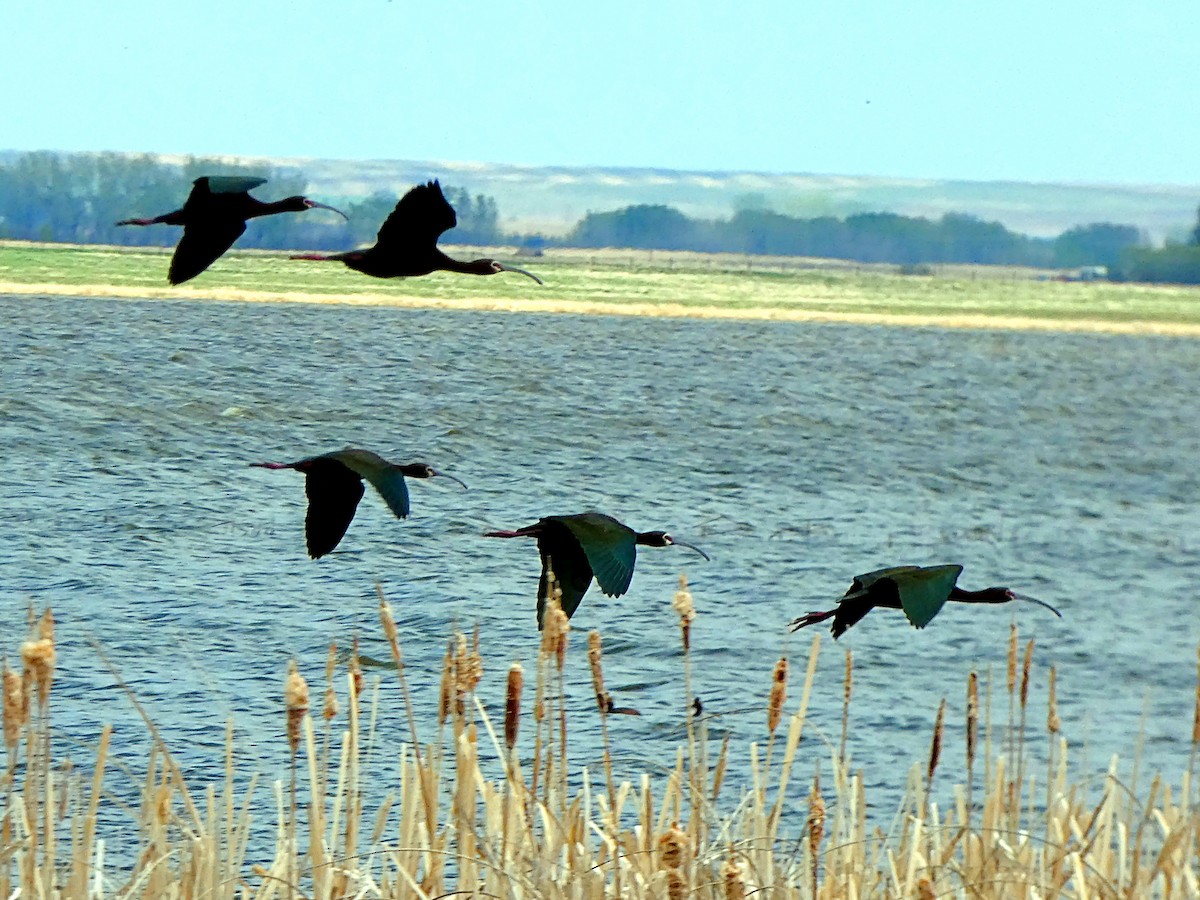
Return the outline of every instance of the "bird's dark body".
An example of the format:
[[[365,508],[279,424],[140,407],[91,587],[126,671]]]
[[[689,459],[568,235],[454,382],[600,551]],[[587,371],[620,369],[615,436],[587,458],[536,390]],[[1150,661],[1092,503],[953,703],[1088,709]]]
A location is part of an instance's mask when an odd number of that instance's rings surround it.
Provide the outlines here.
[[[334,550],[347,531],[365,491],[364,480],[370,482],[397,518],[407,518],[411,509],[405,477],[426,478],[442,475],[458,482],[453,476],[446,475],[423,463],[396,465],[369,450],[348,448],[288,463],[253,463],[252,466],[273,469],[293,469],[304,474],[308,504],[305,523],[306,542],[309,555],[314,560]]]
[[[116,225],[137,225],[166,224],[184,227],[184,233],[173,255],[168,274],[169,283],[176,285],[188,281],[205,270],[231,247],[244,232],[249,219],[286,212],[300,212],[314,207],[330,209],[344,216],[340,211],[297,195],[269,203],[254,198],[247,192],[267,182],[264,178],[231,176],[202,176],[194,181],[192,190],[181,209],[152,218],[123,220]]]
[[[636,561],[637,546],[668,546],[677,543],[695,550],[707,559],[707,555],[691,545],[676,541],[663,531],[637,532],[607,514],[590,511],[579,514],[543,517],[533,524],[517,530],[489,532],[488,537],[532,537],[536,539],[542,564],[538,593],[537,614],[538,629],[542,629],[546,605],[550,597],[550,572],[559,586],[561,607],[568,618],[574,614],[594,577],[603,594],[614,597],[624,596],[630,585]]]
[[[404,195],[380,227],[375,244],[369,248],[334,254],[296,254],[293,259],[343,262],[347,267],[366,275],[379,278],[418,277],[441,271],[481,275],[489,275],[504,271],[519,272],[541,283],[540,279],[525,270],[501,264],[491,259],[463,261],[453,259],[436,246],[438,238],[457,223],[456,214],[444,195],[438,181],[434,180],[413,188]]]
[[[891,567],[856,576],[834,609],[823,612],[811,612],[791,622],[793,631],[832,618],[831,633],[836,640],[874,608],[901,609],[915,628],[924,628],[948,601],[995,604],[1024,599],[1046,607],[1061,617],[1060,612],[1042,601],[1018,594],[1005,587],[993,587],[972,591],[958,587],[956,582],[962,571],[962,566],[953,564],[927,567],[909,566]]]

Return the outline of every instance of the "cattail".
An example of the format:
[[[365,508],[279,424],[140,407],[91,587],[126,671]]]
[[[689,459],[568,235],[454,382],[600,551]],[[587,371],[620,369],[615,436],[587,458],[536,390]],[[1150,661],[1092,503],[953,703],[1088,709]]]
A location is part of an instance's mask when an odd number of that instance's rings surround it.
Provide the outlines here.
[[[669,868],[666,873],[667,885],[667,894],[668,900],[684,900],[687,896],[688,892],[686,879],[683,872],[677,868]]]
[[[819,858],[819,848],[822,840],[826,814],[826,808],[820,788],[819,777],[815,775],[808,800],[809,804],[808,816],[806,826],[809,838],[809,850],[814,862]]]
[[[1034,640],[1030,639],[1027,643],[1025,650],[1022,668],[1022,672],[1020,690],[1020,705],[1022,709],[1026,708],[1033,652],[1034,650]]]
[[[721,875],[723,880],[725,900],[744,900],[746,894],[744,876],[741,865],[731,856],[726,859],[721,868]]]
[[[299,748],[301,733],[301,725],[309,707],[309,687],[299,672],[294,659],[289,661],[288,671],[285,682],[284,695],[287,718],[287,734],[291,752],[294,756]]]
[[[28,723],[28,705],[25,698],[22,678],[16,671],[10,668],[6,660],[3,667],[3,734],[6,747],[12,749],[18,742],[21,729]]]
[[[1049,690],[1047,724],[1047,731],[1052,734],[1057,734],[1062,726],[1057,711],[1056,680],[1056,670],[1054,666],[1051,666],[1049,672]]]
[[[520,703],[523,686],[523,668],[519,662],[514,662],[510,666],[507,677],[504,728],[505,743],[508,750],[512,750],[517,740],[520,716]]]
[[[438,719],[439,727],[444,725],[450,716],[453,705],[455,680],[454,675],[454,661],[453,652],[454,642],[452,638],[444,654],[439,692],[439,700]]]
[[[21,645],[20,650],[24,666],[30,681],[36,689],[39,705],[44,707],[47,703],[52,683],[56,660],[56,652],[51,621],[49,636],[27,641]],[[29,698],[25,698],[26,704]]]
[[[1007,687],[1010,697],[1013,695],[1016,683],[1016,673],[1018,646],[1018,635],[1016,623],[1010,623],[1010,635],[1007,660]]]
[[[936,900],[936,894],[932,884],[928,878],[920,878],[917,884],[917,894],[918,900]]]
[[[348,671],[351,676],[354,695],[351,699],[352,703],[356,703],[363,693],[364,679],[359,658],[359,640],[355,634],[352,644],[352,648],[348,663]],[[381,607],[381,617],[386,633],[388,620],[390,620],[390,609],[385,602]]]
[[[325,675],[326,686],[324,698],[323,717],[327,722],[333,719],[338,714],[338,705],[336,691],[334,685],[334,676],[336,668],[336,643],[331,641],[327,657]]]
[[[1200,746],[1200,645],[1198,645],[1197,652],[1197,684],[1195,696],[1195,705],[1192,738],[1192,742],[1194,746]]]
[[[480,649],[480,626],[476,624],[474,631],[470,650],[465,659],[464,683],[467,691],[473,692],[482,679],[483,671],[483,664]]]
[[[978,682],[977,673],[973,671],[968,675],[967,696],[967,728],[966,739],[968,768],[974,765],[978,726]]]
[[[696,615],[692,595],[688,589],[686,576],[681,573],[679,577],[679,586],[671,604],[678,615],[682,638],[683,647],[685,651],[690,650],[690,626]]]
[[[660,856],[660,869],[680,869],[685,863],[688,840],[686,833],[679,828],[678,823],[674,823],[658,840],[658,848]]]
[[[608,698],[605,688],[602,670],[602,653],[601,636],[598,630],[591,630],[588,635],[588,658],[597,705],[602,716],[607,715],[609,704]]]
[[[941,702],[936,716],[928,766],[928,778],[931,782],[939,762],[944,729],[944,718],[946,706],[946,701],[944,697]]]
[[[564,667],[570,627],[568,619],[558,600],[556,595],[547,601],[543,622],[542,650],[555,656],[557,666],[560,670]]]
[[[774,667],[768,702],[768,731],[773,734],[779,723],[786,698],[788,671],[788,664],[786,656],[781,656]]]

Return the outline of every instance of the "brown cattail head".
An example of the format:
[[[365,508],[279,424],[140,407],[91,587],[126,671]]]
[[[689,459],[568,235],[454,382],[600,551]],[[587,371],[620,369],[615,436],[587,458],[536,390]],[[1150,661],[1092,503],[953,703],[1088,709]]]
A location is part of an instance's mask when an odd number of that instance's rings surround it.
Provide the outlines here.
[[[917,883],[917,896],[918,900],[936,900],[936,894],[931,881],[927,878],[920,878]]]
[[[588,659],[591,672],[594,690],[598,708],[602,716],[607,714],[609,705],[605,688],[602,669],[602,643],[599,631],[593,630],[588,633]]]
[[[309,687],[299,672],[294,659],[289,661],[284,690],[285,705],[287,713],[287,734],[291,752],[294,756],[299,748],[301,733],[301,725],[309,707]]]
[[[1016,673],[1018,649],[1018,635],[1016,623],[1010,623],[1010,634],[1007,661],[1007,688],[1011,698],[1014,692],[1016,683]]]
[[[673,823],[671,827],[661,835],[658,841],[658,848],[660,856],[660,869],[679,869],[687,862],[688,839],[686,833],[680,829],[677,823]]]
[[[505,743],[508,750],[512,750],[517,740],[520,717],[520,704],[523,687],[523,668],[519,662],[515,662],[510,665],[507,677],[504,728]]]
[[[470,651],[466,655],[463,679],[466,690],[470,692],[474,691],[482,679],[483,671],[482,657],[480,651],[480,629],[477,622],[474,628]]]
[[[334,684],[334,678],[336,670],[336,655],[337,651],[336,642],[331,641],[327,657],[325,671],[325,679],[326,685],[323,708],[323,717],[327,722],[333,719],[338,714],[338,706],[336,690]]]
[[[1197,683],[1195,697],[1195,705],[1192,738],[1192,742],[1194,746],[1200,746],[1200,645],[1198,645],[1197,652]]]
[[[724,887],[724,900],[744,900],[746,896],[744,874],[741,866],[733,856],[728,856],[720,869]]]
[[[357,634],[353,638],[351,651],[348,661],[348,671],[351,676],[353,691],[352,703],[357,703],[363,692],[364,686],[364,678],[359,657],[359,640]],[[381,607],[381,619],[383,619],[385,609],[387,609],[387,617],[390,617],[390,609],[385,602]]]
[[[454,652],[455,642],[452,637],[444,654],[439,692],[439,700],[438,721],[440,727],[449,719],[453,707],[455,688],[454,665]]]
[[[551,597],[547,599],[543,620],[542,651],[554,656],[558,668],[561,672],[564,666],[570,628],[567,614],[562,610],[558,592],[552,592]]]
[[[36,689],[39,705],[44,707],[48,701],[53,679],[53,675],[56,663],[56,651],[53,635],[53,619],[49,620],[49,628],[44,627],[46,620],[44,616],[38,632],[49,635],[24,642],[20,648],[23,664],[29,681]]]
[[[772,682],[768,700],[768,731],[773,734],[779,723],[786,698],[788,671],[788,664],[786,656],[781,656],[773,668]]]
[[[666,870],[667,892],[667,896],[668,900],[685,900],[688,894],[687,882],[684,874],[682,870],[678,868],[671,868]]]
[[[928,765],[928,778],[931,782],[939,762],[944,730],[944,718],[946,706],[946,701],[943,697],[937,712]]]
[[[1020,689],[1020,705],[1023,710],[1026,706],[1027,702],[1033,651],[1034,651],[1034,640],[1030,639],[1026,645],[1023,662],[1022,669]]]
[[[19,742],[21,729],[28,723],[28,704],[24,695],[24,685],[21,676],[9,666],[6,659],[3,666],[3,731],[5,746],[11,749]]]
[[[673,599],[672,606],[678,614],[683,647],[685,651],[690,650],[690,626],[696,615],[692,596],[688,588],[686,576],[681,573],[679,577],[679,587]]]
[[[978,728],[978,682],[977,673],[973,671],[969,673],[967,687],[967,729],[966,738],[968,767],[974,764]]]
[[[1047,727],[1048,732],[1052,734],[1057,734],[1061,728],[1061,724],[1057,709],[1056,682],[1056,670],[1054,666],[1051,666],[1049,672],[1049,691],[1048,704]]]
[[[806,826],[808,832],[810,855],[815,862],[819,857],[819,849],[822,838],[826,815],[826,807],[821,792],[819,782],[819,776],[814,775],[813,785],[808,798],[809,808]]]
[[[453,700],[453,713],[460,718],[465,712],[464,698],[468,690],[469,676],[468,671],[470,667],[469,658],[470,654],[469,647],[466,637],[463,633],[456,631],[454,635],[453,668],[453,681],[454,685]]]

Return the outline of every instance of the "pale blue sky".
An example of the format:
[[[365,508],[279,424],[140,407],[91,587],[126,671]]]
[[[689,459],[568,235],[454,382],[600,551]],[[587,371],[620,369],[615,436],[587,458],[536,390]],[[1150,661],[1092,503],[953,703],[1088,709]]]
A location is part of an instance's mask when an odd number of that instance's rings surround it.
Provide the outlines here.
[[[42,0],[7,4],[2,16],[0,149],[114,150],[305,157],[379,158],[962,178],[1121,183],[1200,184],[1200,5],[1194,0],[1148,2],[875,0],[752,2],[471,2],[215,0],[180,2]]]

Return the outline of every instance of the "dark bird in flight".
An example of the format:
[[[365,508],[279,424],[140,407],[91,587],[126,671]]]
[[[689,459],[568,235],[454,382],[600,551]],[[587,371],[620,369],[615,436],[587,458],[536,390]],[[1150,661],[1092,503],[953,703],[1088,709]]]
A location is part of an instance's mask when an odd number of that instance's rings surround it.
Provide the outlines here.
[[[490,531],[484,536],[504,538],[536,537],[542,564],[538,593],[537,619],[539,631],[542,627],[546,603],[549,597],[549,571],[553,571],[554,577],[561,591],[561,607],[568,617],[574,614],[594,577],[602,592],[609,596],[619,597],[628,590],[635,567],[637,546],[663,547],[675,544],[693,549],[708,561],[708,555],[697,547],[674,539],[664,531],[637,532],[608,515],[593,511],[580,514],[544,517],[530,526],[511,531]]]
[[[947,601],[996,604],[1019,600],[1036,603],[1047,608],[1061,618],[1059,611],[1043,601],[1017,593],[1005,587],[990,587],[974,592],[957,587],[956,582],[962,571],[961,565],[939,565],[930,567],[902,566],[882,569],[855,577],[851,585],[834,609],[822,612],[811,612],[794,620],[791,624],[792,631],[832,618],[831,634],[836,639],[874,608],[901,609],[914,627],[923,628],[933,619]]]
[[[364,480],[369,481],[398,519],[407,517],[410,511],[409,495],[404,476],[416,478],[446,477],[467,488],[462,481],[422,463],[400,465],[392,463],[366,449],[348,448],[288,463],[250,463],[254,467],[273,469],[293,469],[304,473],[308,505],[305,526],[308,555],[314,559],[333,551],[346,532],[364,492]]]
[[[526,275],[542,285],[541,279],[529,272],[488,258],[466,261],[452,259],[436,246],[438,237],[456,225],[456,215],[443,193],[438,180],[411,189],[401,198],[378,232],[376,243],[372,247],[333,254],[295,254],[292,259],[327,261],[340,261],[350,268],[370,276],[382,278],[424,276],[438,270],[479,275],[491,275],[507,271]]]
[[[183,226],[184,232],[172,258],[167,279],[173,285],[178,285],[200,274],[229,249],[244,232],[248,219],[286,212],[298,212],[313,208],[329,209],[348,220],[346,214],[332,207],[301,196],[294,196],[266,204],[247,193],[266,182],[265,178],[236,176],[203,176],[193,181],[193,189],[182,208],[153,218],[132,218],[117,222],[116,226],[165,224]]]

